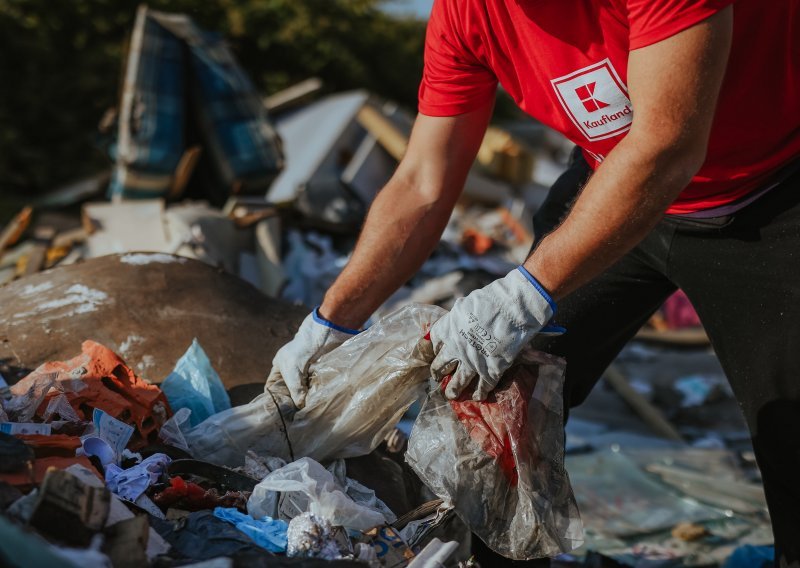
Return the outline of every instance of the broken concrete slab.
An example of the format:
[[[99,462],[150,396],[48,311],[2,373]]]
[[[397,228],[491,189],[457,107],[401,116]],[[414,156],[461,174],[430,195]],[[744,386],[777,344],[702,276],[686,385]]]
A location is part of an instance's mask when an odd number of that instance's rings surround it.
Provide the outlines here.
[[[103,257],[42,272],[0,287],[0,371],[12,384],[46,361],[67,359],[75,353],[84,339],[92,339],[111,348],[142,376],[154,382],[161,382],[170,372],[176,361],[196,337],[200,341],[227,388],[254,383],[263,383],[277,349],[290,340],[308,310],[268,297],[236,277],[198,261],[161,253],[130,253]]]

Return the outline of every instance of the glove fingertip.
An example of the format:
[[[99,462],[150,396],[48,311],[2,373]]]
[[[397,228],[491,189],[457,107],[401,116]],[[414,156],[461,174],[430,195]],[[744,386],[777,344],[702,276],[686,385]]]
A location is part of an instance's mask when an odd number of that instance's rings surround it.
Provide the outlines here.
[[[472,400],[478,402],[485,401],[488,396],[488,392],[479,386],[473,393]]]
[[[454,400],[458,398],[464,388],[451,380],[445,390],[445,397],[450,400]]]

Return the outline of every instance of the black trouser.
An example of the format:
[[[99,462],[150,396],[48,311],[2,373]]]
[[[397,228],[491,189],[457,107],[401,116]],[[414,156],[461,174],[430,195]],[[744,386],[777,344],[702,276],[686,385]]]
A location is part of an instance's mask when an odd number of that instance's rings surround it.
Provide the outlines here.
[[[701,221],[666,216],[637,247],[597,278],[560,302],[556,322],[568,329],[564,336],[536,338],[534,347],[566,358],[565,405],[574,407],[583,401],[616,355],[673,291],[680,287],[693,303],[707,332],[746,419],[763,480],[775,538],[779,567],[800,567],[800,172],[796,172],[756,201],[727,218]],[[557,182],[533,222],[539,239],[558,225],[591,172],[582,157],[576,156],[569,169]],[[475,550],[488,566],[542,566],[547,564],[508,561],[493,555],[478,543]]]

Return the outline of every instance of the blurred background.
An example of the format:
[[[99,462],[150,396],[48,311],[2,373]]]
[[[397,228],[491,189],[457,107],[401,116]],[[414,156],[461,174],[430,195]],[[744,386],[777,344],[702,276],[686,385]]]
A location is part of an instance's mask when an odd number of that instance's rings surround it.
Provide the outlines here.
[[[108,109],[118,105],[124,59],[138,4],[132,0],[77,0],[57,3],[46,0],[0,0],[0,109],[0,191],[6,203],[1,214],[6,219],[16,208],[8,203],[10,196],[15,204],[95,172],[110,164],[97,127]],[[150,9],[186,13],[202,28],[223,35],[235,56],[261,93],[267,96],[311,76],[322,79],[326,93],[361,87],[414,110],[421,69],[425,22],[431,2],[422,0],[216,0],[201,2],[186,0],[157,0],[149,4]]]

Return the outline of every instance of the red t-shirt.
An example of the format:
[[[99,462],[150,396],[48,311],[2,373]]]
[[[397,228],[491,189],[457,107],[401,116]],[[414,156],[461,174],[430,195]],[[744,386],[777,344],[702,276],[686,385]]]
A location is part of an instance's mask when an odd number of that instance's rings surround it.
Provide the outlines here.
[[[629,51],[661,41],[713,15],[734,0],[435,0],[427,32],[424,73],[419,92],[419,112],[431,116],[451,116],[471,111],[493,100],[498,81],[524,111],[561,133],[583,148],[592,166],[596,167],[628,131],[634,116],[626,85]],[[712,130],[705,164],[667,212],[685,214],[732,203],[767,182],[781,166],[800,156],[800,0],[737,0],[734,5],[734,31],[732,48]]]

